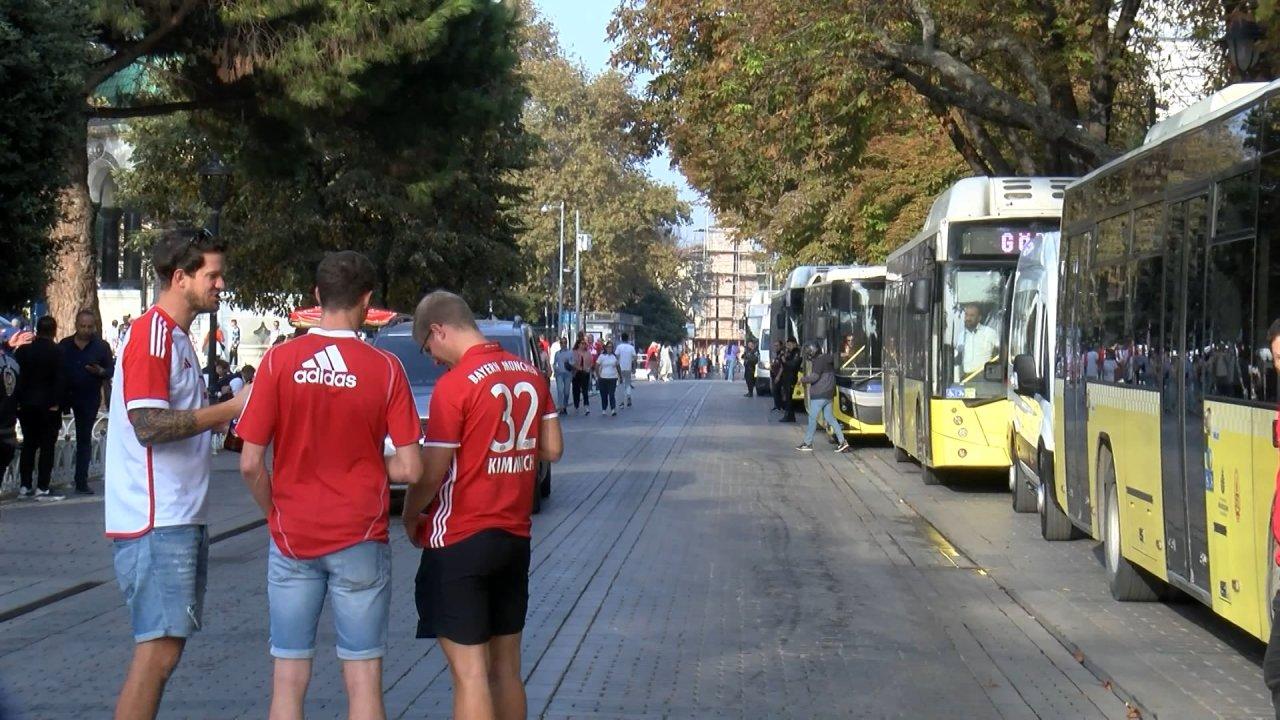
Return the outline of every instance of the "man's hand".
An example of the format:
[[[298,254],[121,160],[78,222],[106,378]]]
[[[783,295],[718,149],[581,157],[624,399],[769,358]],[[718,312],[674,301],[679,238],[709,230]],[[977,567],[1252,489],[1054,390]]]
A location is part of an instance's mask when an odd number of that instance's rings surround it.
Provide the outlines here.
[[[95,376],[101,377],[106,373],[99,363],[94,362],[85,365],[84,367],[86,371]]]
[[[34,341],[35,335],[29,331],[21,331],[10,337],[8,341],[8,346],[12,349],[16,349],[22,346],[29,344]]]
[[[419,529],[422,517],[420,513],[409,514],[407,513],[402,515],[402,522],[406,533],[412,545],[416,548],[421,548],[422,546],[419,540]]]
[[[245,384],[242,388],[231,397],[225,404],[228,408],[237,417],[241,414],[247,401],[249,393],[251,388],[251,384]]]

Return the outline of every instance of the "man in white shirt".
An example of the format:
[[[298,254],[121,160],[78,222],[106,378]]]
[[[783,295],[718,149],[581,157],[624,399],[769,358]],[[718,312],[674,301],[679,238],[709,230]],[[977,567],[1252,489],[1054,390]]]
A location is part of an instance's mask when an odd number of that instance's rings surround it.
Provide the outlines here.
[[[187,639],[200,629],[208,559],[206,503],[211,461],[211,432],[222,432],[243,407],[244,393],[211,407],[189,332],[195,315],[217,310],[223,288],[223,246],[211,238],[170,231],[156,243],[151,255],[160,291],[157,303],[131,324],[120,350],[119,381],[113,384],[105,463],[105,533],[113,539],[114,568],[130,614],[135,651],[116,705],[116,718],[155,718],[165,684],[181,657]]]
[[[629,340],[629,334],[625,332],[621,334],[621,343],[616,347],[615,351],[618,361],[625,406],[632,407],[632,389],[636,358],[636,350]]]
[[[986,364],[999,358],[1000,340],[998,332],[992,328],[981,323],[982,317],[980,308],[977,304],[971,303],[964,306],[964,328],[960,331],[961,376],[957,381],[966,381],[974,374],[981,371]]]

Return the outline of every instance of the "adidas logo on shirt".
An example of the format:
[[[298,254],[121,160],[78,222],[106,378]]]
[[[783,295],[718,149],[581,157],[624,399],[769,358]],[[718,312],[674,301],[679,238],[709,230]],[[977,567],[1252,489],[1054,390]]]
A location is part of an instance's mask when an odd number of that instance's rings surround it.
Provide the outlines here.
[[[302,362],[302,368],[296,371],[293,377],[295,382],[301,384],[321,384],[337,388],[355,388],[357,384],[357,376],[351,374],[336,345],[329,345],[317,353],[310,359]]]

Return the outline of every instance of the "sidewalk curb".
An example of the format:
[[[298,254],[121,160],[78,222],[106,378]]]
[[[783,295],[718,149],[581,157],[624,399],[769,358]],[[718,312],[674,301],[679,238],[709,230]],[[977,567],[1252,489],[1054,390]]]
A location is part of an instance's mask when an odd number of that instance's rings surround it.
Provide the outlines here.
[[[1016,591],[1009,587],[998,578],[997,574],[988,572],[987,576],[1015,603],[1020,607],[1069,652],[1074,659],[1133,711],[1137,711],[1137,717],[1146,720],[1157,720],[1157,714],[1146,706],[1142,701],[1116,681],[1107,670],[1089,656],[1076,644],[1069,639],[1064,631],[1048,620]],[[847,458],[854,467],[861,465],[879,486],[921,518],[941,536],[949,541],[967,558],[973,557],[960,541],[951,538],[938,529],[930,517],[883,478],[867,459],[851,457]],[[975,562],[975,567],[982,567]]]
[[[35,598],[20,601],[10,607],[0,607],[0,623],[4,623],[113,581],[115,577],[113,569],[108,568],[86,575],[78,582],[71,585]],[[254,520],[240,524],[210,535],[210,545],[250,532],[266,524],[266,518],[259,518]]]

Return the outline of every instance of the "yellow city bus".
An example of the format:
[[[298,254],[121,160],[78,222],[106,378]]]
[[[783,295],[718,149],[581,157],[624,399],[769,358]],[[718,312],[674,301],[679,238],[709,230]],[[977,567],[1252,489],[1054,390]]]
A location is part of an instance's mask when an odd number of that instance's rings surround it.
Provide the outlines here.
[[[1277,382],[1265,336],[1269,323],[1280,317],[1280,83],[1232,86],[1153,126],[1141,147],[1091,173],[1067,189],[1053,386],[1054,472],[1045,506],[1051,521],[1102,540],[1111,593],[1117,600],[1156,600],[1171,586],[1200,600],[1229,621],[1261,639],[1269,636],[1275,548],[1269,525],[1277,467],[1277,450],[1273,443]]]
[[[848,266],[834,268],[813,276],[805,289],[803,308],[803,334],[806,342],[817,343],[821,352],[833,352],[836,358],[836,387],[833,410],[845,436],[884,435],[883,411],[882,338],[885,280],[885,266]]]
[[[914,458],[922,465],[925,484],[940,483],[939,471],[955,469],[1009,469],[1010,406],[1004,386],[1011,278],[1022,247],[1032,240],[1059,229],[1062,197],[1069,178],[971,177],[957,182],[935,200],[920,234],[889,255],[884,356],[886,430],[900,462]]]

